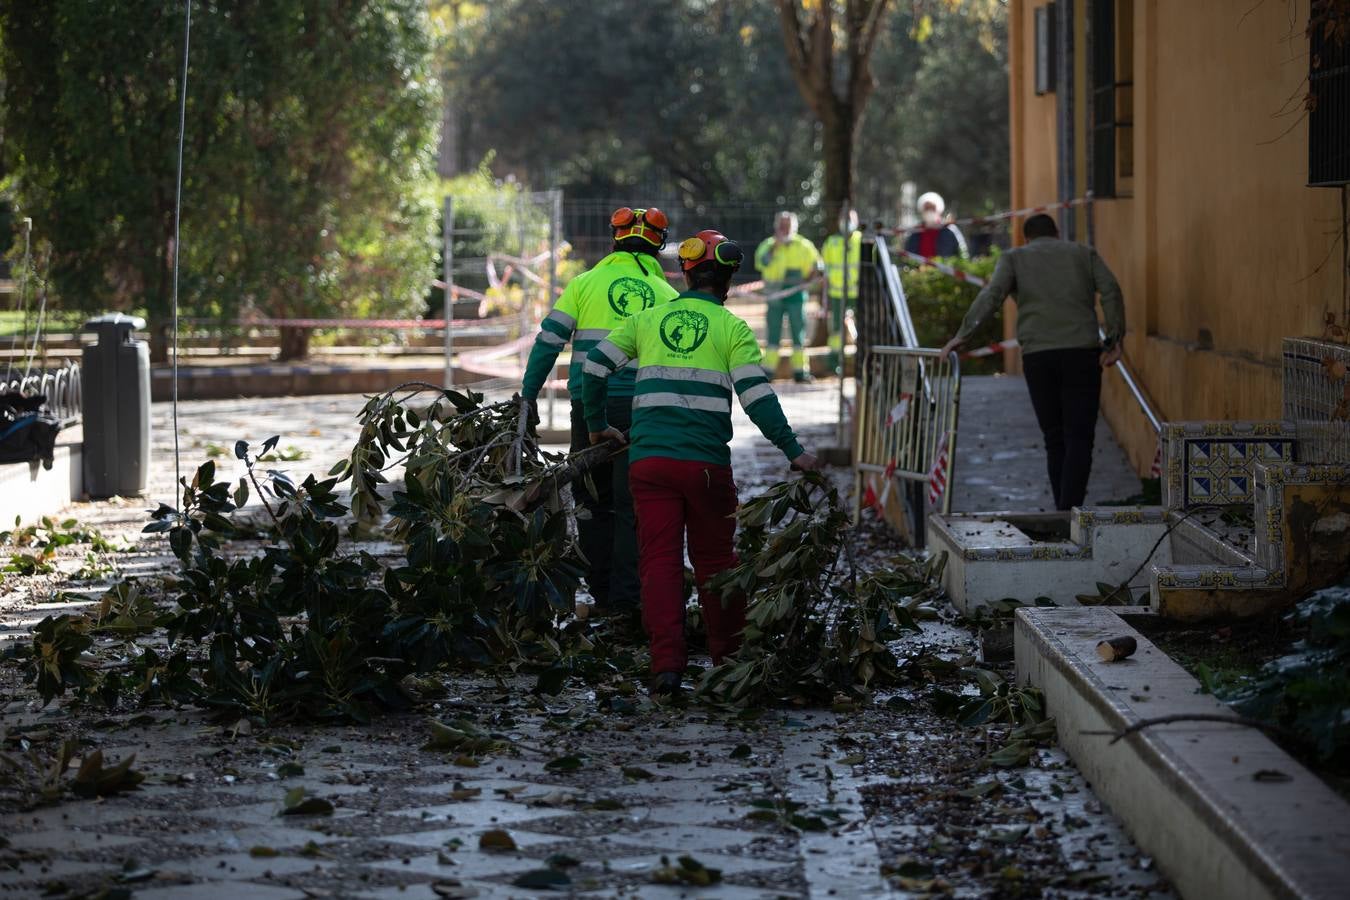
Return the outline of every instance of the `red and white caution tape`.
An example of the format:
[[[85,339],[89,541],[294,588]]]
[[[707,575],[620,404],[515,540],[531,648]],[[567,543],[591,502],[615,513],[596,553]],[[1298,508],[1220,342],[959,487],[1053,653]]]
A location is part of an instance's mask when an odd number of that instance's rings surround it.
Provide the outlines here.
[[[322,328],[397,330],[406,329],[439,329],[445,326],[445,319],[354,319],[350,318],[332,319],[310,318],[250,318],[237,320],[236,324],[244,327],[301,328],[309,329]],[[482,318],[451,320],[452,328],[461,329],[507,324],[507,317]],[[512,316],[509,321],[514,322],[519,318]]]
[[[933,466],[929,473],[929,485],[928,498],[930,505],[936,506],[947,488],[948,446],[948,439],[944,436]]]
[[[1087,205],[1094,201],[1091,194],[1083,197],[1065,201],[1036,206],[998,212],[988,215],[955,219],[943,224],[975,226],[995,223],[1014,218],[1024,217],[1056,210]],[[909,228],[880,228],[878,232],[886,235],[899,235],[918,230],[924,226],[916,225]]]
[[[885,422],[885,427],[889,428],[893,426],[904,419],[908,412],[912,398],[912,393],[902,393],[900,400],[889,412]],[[888,475],[893,470],[893,466],[888,468]]]
[[[966,359],[986,357],[1000,353],[1007,349],[1019,347],[1020,345],[1017,339],[1008,339],[1003,341],[994,342],[990,344],[967,351],[960,354],[960,359]]]
[[[983,287],[986,283],[984,279],[958,269],[935,258],[927,257],[908,251],[901,250],[896,253],[906,261],[919,265],[933,268],[957,280],[971,284],[977,287]]]

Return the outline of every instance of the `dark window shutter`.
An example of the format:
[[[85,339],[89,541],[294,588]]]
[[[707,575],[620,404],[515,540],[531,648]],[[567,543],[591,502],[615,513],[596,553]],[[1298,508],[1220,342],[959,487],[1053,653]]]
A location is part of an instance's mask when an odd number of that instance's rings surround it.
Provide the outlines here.
[[[1350,183],[1350,38],[1343,36],[1329,38],[1322,28],[1314,28],[1310,36],[1309,111],[1309,169],[1308,182],[1310,186],[1338,186]]]

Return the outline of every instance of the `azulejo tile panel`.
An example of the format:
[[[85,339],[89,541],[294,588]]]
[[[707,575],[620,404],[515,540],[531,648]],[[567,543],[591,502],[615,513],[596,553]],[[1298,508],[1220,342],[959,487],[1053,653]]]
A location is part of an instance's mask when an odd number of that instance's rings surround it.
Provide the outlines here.
[[[1230,422],[1177,422],[1164,424],[1161,435],[1164,461],[1164,506],[1169,509],[1183,509],[1198,505],[1223,505],[1251,503],[1253,467],[1257,462],[1293,461],[1295,453],[1294,424],[1280,421]]]
[[[1278,587],[1284,584],[1284,573],[1257,567],[1181,566],[1160,566],[1153,569],[1157,587],[1168,589],[1204,589]]]
[[[1075,559],[1091,559],[1091,549],[1068,543],[1059,544],[1042,544],[1014,547],[986,548],[965,548],[962,553],[962,558],[968,561],[1019,561]]]
[[[1165,511],[1159,507],[1144,508],[1106,509],[1101,508],[1089,509],[1080,509],[1078,513],[1078,526],[1085,530],[1095,526],[1114,525],[1131,525],[1162,524],[1166,522]]]

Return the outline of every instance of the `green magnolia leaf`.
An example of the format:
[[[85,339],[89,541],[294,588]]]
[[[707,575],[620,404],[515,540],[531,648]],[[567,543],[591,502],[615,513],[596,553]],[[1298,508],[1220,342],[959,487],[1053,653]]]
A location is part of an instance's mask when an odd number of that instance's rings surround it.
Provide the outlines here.
[[[572,884],[571,878],[565,873],[552,868],[545,868],[527,871],[516,876],[511,882],[513,886],[525,888],[552,890],[568,890]]]
[[[583,767],[583,762],[580,757],[573,755],[565,755],[554,759],[545,764],[545,769],[552,772],[569,772],[578,770]]]

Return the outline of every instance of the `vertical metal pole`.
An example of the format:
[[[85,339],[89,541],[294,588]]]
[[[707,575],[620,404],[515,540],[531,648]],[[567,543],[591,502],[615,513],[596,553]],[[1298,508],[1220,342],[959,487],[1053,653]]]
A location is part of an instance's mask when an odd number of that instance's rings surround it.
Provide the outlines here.
[[[839,350],[838,364],[839,368],[838,410],[835,445],[843,448],[845,439],[845,391],[846,373],[845,364],[846,356],[845,323],[848,305],[850,282],[850,254],[852,233],[848,202],[843,206],[843,217],[841,226],[843,271],[842,278],[842,293],[839,299],[839,332],[837,339]],[[828,303],[828,278],[826,293]]]
[[[453,197],[448,195],[444,199],[443,224],[443,266],[444,300],[443,304],[445,369],[444,376],[445,387],[450,388],[454,386],[453,356],[453,252],[454,210]]]
[[[561,205],[562,193],[560,189],[555,189],[550,192],[549,264],[548,283],[548,297],[545,305],[550,307],[554,304],[557,293],[557,270],[558,262],[557,253],[561,227]],[[548,389],[548,421],[550,431],[555,427],[556,388],[551,385]],[[550,383],[554,380],[550,372]]]
[[[527,367],[529,348],[528,339],[534,325],[531,314],[530,293],[532,289],[532,280],[522,273],[521,286],[520,335],[522,339],[519,352],[519,364],[522,377]],[[536,212],[537,194],[515,193],[512,201],[515,219],[517,243],[515,255],[522,260],[528,255],[525,215],[527,211],[532,214]],[[537,233],[530,229],[530,235],[534,237]]]

